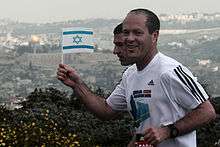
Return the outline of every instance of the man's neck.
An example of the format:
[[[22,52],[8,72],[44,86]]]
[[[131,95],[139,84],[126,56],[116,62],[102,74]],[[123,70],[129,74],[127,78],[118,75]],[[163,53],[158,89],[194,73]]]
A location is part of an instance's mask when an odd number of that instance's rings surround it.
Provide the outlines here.
[[[140,71],[144,69],[151,61],[158,52],[157,48],[150,50],[149,51],[147,54],[140,63],[136,63],[136,64],[138,71]]]

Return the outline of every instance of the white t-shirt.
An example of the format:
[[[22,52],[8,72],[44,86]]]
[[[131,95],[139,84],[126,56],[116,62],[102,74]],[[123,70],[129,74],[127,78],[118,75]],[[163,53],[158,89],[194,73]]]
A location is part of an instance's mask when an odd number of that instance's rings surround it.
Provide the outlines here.
[[[197,81],[196,77],[194,77],[190,71],[180,63],[173,59],[164,55],[161,53],[157,53],[153,59],[143,70],[139,71],[137,70],[136,65],[133,65],[126,70],[123,75],[120,84],[118,84],[112,94],[107,98],[107,102],[110,107],[115,110],[120,111],[129,111],[132,116],[137,124],[136,133],[143,133],[144,130],[149,127],[156,127],[165,126],[173,123],[185,116],[185,114],[195,108],[200,104],[208,99],[208,96],[202,87]],[[185,135],[177,137],[174,139],[169,139],[164,141],[157,146],[160,147],[196,147],[196,132],[194,131]]]

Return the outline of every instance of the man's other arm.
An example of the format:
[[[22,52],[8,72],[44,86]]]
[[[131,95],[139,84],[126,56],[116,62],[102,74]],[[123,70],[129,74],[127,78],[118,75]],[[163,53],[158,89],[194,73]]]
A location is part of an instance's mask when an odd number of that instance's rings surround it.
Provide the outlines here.
[[[176,122],[175,125],[179,131],[179,135],[182,135],[192,131],[207,123],[216,118],[216,114],[214,109],[212,105],[209,100],[206,100],[206,101],[202,103],[196,108],[190,112],[184,117]]]

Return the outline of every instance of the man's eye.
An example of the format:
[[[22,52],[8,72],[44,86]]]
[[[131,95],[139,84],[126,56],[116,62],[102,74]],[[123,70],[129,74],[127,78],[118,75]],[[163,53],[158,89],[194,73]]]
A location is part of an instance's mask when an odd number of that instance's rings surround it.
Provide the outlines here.
[[[136,35],[142,35],[143,33],[139,31],[135,32]]]
[[[125,35],[128,35],[130,33],[127,31],[123,31],[124,36]]]

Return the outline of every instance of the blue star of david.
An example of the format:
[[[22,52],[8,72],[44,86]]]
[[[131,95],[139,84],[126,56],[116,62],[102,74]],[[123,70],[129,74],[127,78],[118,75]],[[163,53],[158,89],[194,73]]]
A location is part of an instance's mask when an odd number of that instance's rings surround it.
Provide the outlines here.
[[[73,43],[80,44],[78,43],[82,42],[82,37],[81,37],[77,35],[74,37],[73,38]]]

